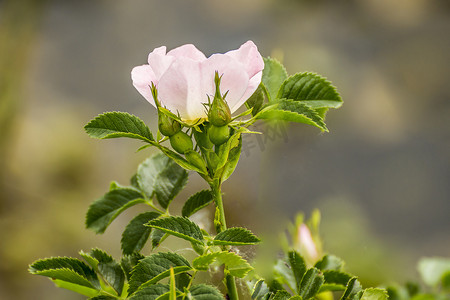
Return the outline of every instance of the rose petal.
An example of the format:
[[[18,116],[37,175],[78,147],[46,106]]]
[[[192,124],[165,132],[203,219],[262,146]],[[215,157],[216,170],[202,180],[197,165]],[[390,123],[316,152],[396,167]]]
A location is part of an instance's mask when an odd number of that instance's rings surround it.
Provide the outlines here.
[[[161,78],[158,86],[159,98],[163,106],[165,106],[174,113],[179,113],[184,120],[193,120],[206,117],[205,109],[201,103],[207,102],[206,94],[203,93],[201,84],[202,80],[201,67],[200,63],[188,58],[184,58],[180,57],[172,64]]]
[[[149,64],[152,68],[155,75],[154,83],[156,86],[158,82],[161,77],[166,71],[171,64],[175,59],[175,58],[170,56],[166,56],[166,48],[167,47],[163,46],[162,47],[156,48],[149,54],[148,58],[148,62]]]
[[[242,45],[239,49],[230,51],[224,54],[235,59],[244,65],[247,73],[250,78],[254,76],[259,72],[263,70],[264,66],[264,62],[262,57],[258,51],[257,47],[252,41],[248,41]]]
[[[239,101],[238,100],[232,108],[230,105],[230,110],[233,112],[237,110],[240,107],[251,97],[258,87],[261,82],[262,76],[262,71],[261,71],[251,78],[248,82],[247,88]]]
[[[220,77],[222,76],[220,88],[222,95],[228,91],[225,99],[232,113],[239,108],[238,103],[242,102],[242,98],[248,86],[249,78],[242,64],[231,57],[223,54],[214,54],[203,63],[203,68],[202,73],[204,77],[203,88],[209,95],[213,96],[215,90],[214,79],[215,71],[218,71]]]
[[[153,80],[156,80],[156,77],[152,69],[149,65],[141,65],[143,66],[138,66],[132,69],[131,74],[133,85],[146,100],[156,107],[155,103],[152,96],[150,87]]]
[[[172,50],[167,53],[168,56],[172,56],[178,58],[182,57],[189,58],[195,61],[202,61],[206,60],[206,56],[192,44],[186,44]]]

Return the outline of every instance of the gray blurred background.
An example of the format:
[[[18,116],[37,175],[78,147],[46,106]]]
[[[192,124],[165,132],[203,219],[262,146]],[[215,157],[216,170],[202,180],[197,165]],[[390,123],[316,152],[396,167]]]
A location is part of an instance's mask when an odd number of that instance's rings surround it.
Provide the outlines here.
[[[138,165],[151,151],[134,152],[141,143],[129,140],[90,140],[81,127],[98,113],[116,110],[137,114],[155,131],[155,110],[132,88],[130,69],[146,62],[147,55],[154,48],[165,44],[169,49],[191,42],[207,55],[237,48],[247,40],[254,40],[263,56],[273,56],[283,61],[289,73],[312,71],[327,77],[337,86],[345,102],[342,108],[328,114],[327,123],[331,133],[322,134],[315,128],[297,124],[286,127],[259,125],[254,128],[266,133],[265,137],[249,136],[244,139],[244,152],[235,174],[224,186],[226,208],[230,224],[250,227],[259,234],[277,234],[299,210],[309,214],[314,207],[322,211],[322,231],[325,249],[344,258],[350,271],[360,275],[364,285],[416,279],[415,264],[420,256],[450,256],[450,119],[450,91],[448,87],[450,74],[450,2],[427,0],[315,0],[230,0],[112,1],[0,0],[0,299],[85,299],[71,292],[54,288],[50,280],[27,274],[27,265],[38,258],[54,256],[76,256],[79,250],[101,247],[120,257],[120,233],[138,208],[122,215],[101,237],[84,229],[84,214],[89,204],[106,191],[111,179],[126,184]],[[174,202],[180,207],[190,194],[205,187],[198,176],[192,174],[187,188]]]

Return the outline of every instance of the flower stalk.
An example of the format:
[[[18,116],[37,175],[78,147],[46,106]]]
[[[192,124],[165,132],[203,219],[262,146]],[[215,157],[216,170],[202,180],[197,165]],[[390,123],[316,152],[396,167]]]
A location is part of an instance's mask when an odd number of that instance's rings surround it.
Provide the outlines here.
[[[211,184],[211,190],[213,194],[214,201],[216,208],[216,221],[215,219],[217,234],[227,229],[226,221],[223,202],[222,198],[221,185],[220,180],[214,180]],[[236,284],[234,276],[232,276],[225,268],[225,277],[226,287],[228,292],[228,296],[230,300],[238,300],[239,298]],[[223,250],[226,250],[228,248],[225,246],[223,246]]]

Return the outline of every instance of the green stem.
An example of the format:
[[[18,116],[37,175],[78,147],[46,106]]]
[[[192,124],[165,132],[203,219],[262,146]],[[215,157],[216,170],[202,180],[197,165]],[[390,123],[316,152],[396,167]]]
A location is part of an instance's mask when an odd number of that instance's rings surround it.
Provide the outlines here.
[[[211,187],[218,215],[218,218],[214,221],[220,223],[216,225],[217,234],[227,229],[224,208],[222,198],[221,187],[221,183],[218,179],[211,182]],[[230,275],[226,269],[225,272],[225,276],[226,286],[228,291],[228,295],[230,300],[239,300],[236,284],[234,276]],[[226,250],[226,246],[223,246],[223,250]]]
[[[226,284],[228,292],[229,299],[232,300],[238,300],[239,298],[235,280],[233,275],[227,274],[226,277]]]
[[[218,212],[219,216],[217,221],[219,221],[220,225],[215,227],[217,227],[217,233],[219,233],[227,229],[227,228],[224,209],[222,198],[221,188],[221,184],[219,180],[214,180],[211,186],[216,208]]]

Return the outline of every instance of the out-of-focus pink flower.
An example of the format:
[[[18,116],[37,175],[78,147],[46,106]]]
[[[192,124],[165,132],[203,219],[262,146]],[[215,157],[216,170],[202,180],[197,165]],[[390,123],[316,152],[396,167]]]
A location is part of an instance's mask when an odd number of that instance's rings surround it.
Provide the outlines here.
[[[316,246],[309,229],[305,224],[301,224],[298,230],[298,233],[297,240],[299,244],[300,252],[308,258],[312,260],[313,261],[317,261],[315,260],[319,259],[319,254]]]
[[[202,103],[208,103],[208,95],[213,97],[215,89],[214,82],[214,77],[216,70],[222,77],[220,88],[222,93],[229,91],[225,99],[232,113],[238,109],[256,90],[261,81],[264,64],[262,57],[258,51],[256,46],[251,40],[242,45],[239,49],[230,51],[224,54],[214,54],[208,58],[193,45],[187,44],[174,49],[166,53],[166,46],[156,48],[148,55],[148,64],[133,68],[131,74],[134,86],[144,97],[148,101],[156,107],[151,91],[151,82],[155,85],[158,91],[158,98],[162,105],[175,114],[179,113],[180,117],[187,122],[207,118],[207,114]]]

